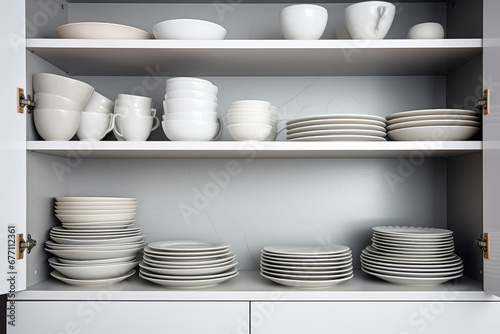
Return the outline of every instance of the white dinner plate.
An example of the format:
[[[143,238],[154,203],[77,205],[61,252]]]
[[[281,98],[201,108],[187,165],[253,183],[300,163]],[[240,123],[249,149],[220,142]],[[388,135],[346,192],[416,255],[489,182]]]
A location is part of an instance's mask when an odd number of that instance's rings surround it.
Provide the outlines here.
[[[136,198],[120,197],[55,197],[56,203],[57,205],[57,202],[112,202],[116,203],[117,202],[121,203],[130,202],[137,202]]]
[[[91,235],[95,233],[99,235],[112,234],[119,234],[136,233],[141,231],[142,227],[135,227],[123,229],[124,228],[116,228],[98,229],[94,229],[78,230],[68,229],[60,226],[56,226],[51,228],[51,232],[61,234],[69,233],[73,234],[84,235]]]
[[[72,215],[54,214],[61,222],[66,223],[82,223],[89,222],[87,223],[96,222],[113,222],[136,219],[135,218],[136,213],[134,211],[133,213],[113,214],[86,215]]]
[[[472,138],[481,129],[477,127],[465,126],[422,126],[416,127],[405,128],[389,131],[387,133],[390,139],[398,141],[463,141]]]
[[[439,254],[439,256],[435,254],[426,255],[422,254],[413,254],[399,253],[397,252],[391,253],[377,250],[371,246],[367,246],[365,249],[368,253],[391,259],[404,259],[408,261],[425,261],[429,262],[442,261],[453,259],[457,256],[455,253],[447,254]]]
[[[154,39],[153,35],[143,30],[129,26],[120,24],[101,22],[77,22],[61,25],[56,28],[56,32],[59,37],[66,39]]]
[[[402,285],[411,286],[432,286],[441,284],[447,281],[461,277],[463,275],[462,273],[446,277],[433,278],[411,277],[406,277],[387,275],[382,274],[371,271],[365,268],[361,269],[368,274],[372,275],[388,282]]]
[[[463,273],[463,266],[456,268],[452,270],[432,271],[416,271],[404,269],[402,270],[398,268],[388,268],[383,266],[370,264],[364,261],[361,261],[361,266],[373,272],[380,273],[386,275],[398,276],[405,277],[420,277],[435,278],[440,277],[451,276],[456,274]]]
[[[114,244],[131,243],[139,241],[142,241],[145,235],[138,235],[136,236],[130,236],[119,238],[97,239],[99,240],[93,239],[73,239],[69,238],[51,237],[51,238],[58,243],[72,245],[85,245],[108,244]]]
[[[172,288],[193,289],[204,288],[211,287],[228,280],[237,276],[240,272],[236,272],[232,275],[213,279],[186,280],[174,280],[158,279],[151,277],[146,274],[143,274],[140,270],[139,276],[144,279],[149,281],[163,286],[167,286]]]
[[[229,270],[235,267],[239,262],[232,262],[228,264],[223,265],[204,268],[178,268],[174,269],[168,268],[161,268],[150,266],[145,261],[141,263],[140,262],[139,266],[153,273],[166,275],[181,276],[207,275],[218,274]]]
[[[136,232],[118,234],[120,233],[113,233],[101,234],[95,233],[87,234],[69,233],[49,232],[49,236],[52,237],[66,238],[75,239],[83,239],[81,240],[89,239],[93,239],[97,240],[102,239],[116,238],[120,238],[136,236],[141,234],[141,230]]]
[[[278,278],[290,279],[308,281],[317,281],[330,280],[341,279],[348,276],[352,275],[353,273],[352,269],[347,271],[343,273],[323,275],[296,274],[286,274],[268,270],[261,268],[261,273],[265,274],[266,276]]]
[[[358,129],[369,130],[380,131],[385,132],[386,131],[384,126],[365,124],[353,124],[348,123],[344,124],[337,124],[315,125],[299,127],[296,127],[287,131],[287,135],[291,135],[297,133],[307,131],[314,131],[337,130],[345,130]]]
[[[121,250],[133,248],[142,247],[145,245],[145,242],[140,243],[120,244],[106,244],[84,245],[71,245],[52,243],[47,240],[46,245],[49,249],[56,250],[76,250],[84,252],[90,250],[98,251],[111,250]]]
[[[53,268],[65,276],[72,279],[88,280],[103,279],[107,279],[121,276],[136,267],[139,261],[134,261],[118,263],[113,263],[102,265],[74,266],[66,264],[61,264],[54,261],[48,263]]]
[[[136,256],[142,249],[142,247],[136,247],[138,248],[133,248],[117,250],[104,250],[100,251],[96,250],[88,250],[84,251],[78,250],[62,250],[46,248],[44,249],[58,257],[73,260],[93,260],[114,258],[121,257],[132,256]]]
[[[306,276],[311,276],[311,278],[318,278],[320,277],[327,278],[327,276],[335,276],[344,274],[348,272],[352,272],[353,268],[352,266],[346,266],[341,268],[343,269],[331,270],[320,271],[314,270],[306,270],[278,269],[261,263],[260,267],[263,272],[277,275],[281,274],[286,275],[291,275],[299,277]]]
[[[477,111],[475,111],[460,109],[425,109],[423,110],[416,110],[400,112],[394,113],[390,115],[386,116],[387,121],[397,118],[404,117],[413,116],[432,115],[436,116],[437,115],[463,115],[478,116],[481,114]]]
[[[414,238],[407,238],[403,236],[401,237],[391,237],[387,235],[376,234],[374,233],[372,237],[372,241],[375,240],[379,242],[384,243],[398,245],[424,246],[431,245],[437,245],[441,246],[450,245],[454,244],[453,236],[451,235],[445,238],[425,238],[419,237],[418,239]]]
[[[198,275],[168,275],[155,273],[148,270],[144,268],[144,264],[140,268],[140,272],[145,275],[152,278],[167,280],[198,280],[215,279],[224,277],[231,276],[238,272],[237,268],[233,268],[227,271],[221,272],[216,274]]]
[[[67,264],[76,265],[89,265],[106,264],[119,262],[123,262],[132,261],[136,259],[136,255],[131,255],[133,256],[129,256],[114,258],[95,260],[73,260],[61,258],[57,258],[59,262]]]
[[[274,264],[289,265],[299,265],[322,266],[326,266],[338,264],[343,263],[346,261],[352,261],[352,255],[350,253],[336,257],[332,256],[330,257],[318,258],[320,257],[312,258],[289,257],[271,256],[265,253],[261,253],[261,260]]]
[[[55,205],[54,208],[56,210],[74,210],[85,211],[85,212],[93,210],[126,210],[137,209],[138,205],[136,204],[128,204],[126,205],[89,205],[85,206],[75,205]],[[66,204],[71,204],[71,202],[63,202]]]
[[[69,201],[61,202],[55,201],[55,207],[62,208],[66,208],[73,207],[81,209],[94,208],[98,209],[103,207],[107,208],[108,207],[118,208],[137,207],[138,203],[135,199],[130,201],[82,201],[84,202],[76,201]]]
[[[376,120],[368,119],[358,119],[347,118],[343,119],[321,119],[305,121],[300,121],[292,123],[286,126],[286,129],[289,131],[296,128],[300,128],[308,126],[330,125],[341,124],[353,124],[372,125],[379,126],[385,128],[386,124],[385,121]]]
[[[402,122],[394,124],[387,126],[387,131],[400,129],[403,128],[423,126],[464,126],[481,127],[481,123],[476,121],[462,120],[425,120],[421,121],[412,121]]]
[[[173,240],[171,241],[163,241],[153,242],[147,245],[150,249],[160,251],[168,251],[191,252],[211,251],[226,250],[231,246],[227,243],[214,241],[182,240]]]
[[[341,270],[352,265],[352,257],[346,260],[341,262],[336,262],[335,264],[323,265],[318,264],[314,263],[302,263],[290,265],[290,262],[282,263],[283,262],[270,261],[265,259],[261,259],[260,263],[265,266],[269,268],[286,270],[305,271],[319,271],[317,272],[330,271]]]
[[[55,270],[49,274],[55,278],[63,282],[73,286],[90,287],[103,286],[113,284],[124,280],[131,276],[135,274],[135,270],[131,270],[128,272],[118,277],[109,278],[105,279],[94,279],[88,280],[72,279],[67,277]]]
[[[302,280],[288,279],[270,276],[265,274],[261,272],[262,276],[276,283],[287,286],[303,288],[326,288],[334,286],[339,284],[352,278],[354,275],[352,274],[346,277],[338,279],[326,280],[311,280],[313,281]]]
[[[326,135],[322,136],[314,136],[302,137],[291,139],[286,139],[292,141],[386,141],[386,139],[382,137],[365,135]]]
[[[158,260],[152,258],[146,254],[143,254],[143,261],[150,266],[158,268],[173,269],[197,269],[210,268],[222,266],[229,264],[235,259],[235,254],[221,261],[216,261],[215,263],[203,261],[202,264],[192,264],[192,262],[184,263],[173,262],[169,262]]]
[[[173,265],[180,266],[182,265],[187,266],[206,265],[210,265],[223,263],[233,259],[237,256],[235,254],[231,254],[223,257],[218,258],[214,258],[195,260],[187,260],[183,261],[178,259],[174,260],[161,259],[155,256],[148,256],[148,254],[145,254],[145,259],[147,255],[148,258],[153,260],[160,261],[165,265]]]
[[[170,253],[166,253],[152,249],[148,246],[144,249],[144,253],[148,255],[157,259],[166,260],[182,261],[193,260],[201,260],[205,259],[208,260],[226,257],[231,254],[230,250],[224,250],[221,252],[204,254],[198,255],[200,253],[196,252],[194,254],[190,254],[187,252],[183,252],[180,254]]]
[[[386,252],[403,252],[423,254],[432,254],[446,252],[454,252],[454,245],[449,245],[442,247],[424,247],[426,248],[420,247],[419,248],[413,247],[407,247],[400,245],[386,244],[380,243],[373,241],[371,245],[376,249]]]
[[[263,253],[267,253],[279,255],[287,257],[291,256],[306,257],[329,256],[338,255],[342,255],[350,252],[350,247],[343,245],[314,245],[312,246],[266,246],[262,248]]]
[[[481,120],[480,116],[460,115],[453,114],[451,115],[438,114],[436,115],[428,115],[412,116],[408,116],[397,118],[392,119],[387,121],[387,126],[403,122],[421,121],[430,120],[466,120],[480,122]]]
[[[425,264],[421,265],[416,265],[398,264],[382,262],[376,261],[362,255],[361,258],[361,262],[369,266],[370,265],[389,270],[403,271],[414,272],[446,272],[458,270],[463,269],[463,263],[461,262],[456,263],[452,266],[430,266]]]
[[[133,223],[121,222],[100,222],[98,223],[62,223],[62,227],[72,230],[76,230],[103,229],[103,230],[111,228],[120,228],[124,229],[133,226]],[[133,219],[132,222],[134,221]]]
[[[461,258],[455,254],[448,257],[428,259],[413,259],[398,257],[394,257],[384,254],[383,256],[375,254],[364,249],[361,255],[365,258],[371,259],[372,261],[376,261],[380,263],[391,263],[400,265],[403,264],[407,266],[413,266],[411,265],[420,266],[427,266],[431,267],[438,266],[453,266],[458,263],[462,263]]]
[[[391,236],[403,236],[407,238],[417,238],[421,237],[428,238],[437,238],[448,237],[454,233],[450,230],[438,228],[425,227],[403,226],[376,226],[371,229],[375,232],[386,235]]]
[[[286,124],[289,125],[306,121],[325,120],[351,119],[373,120],[385,123],[386,119],[380,116],[368,114],[325,114],[321,115],[315,115],[302,117],[286,121]]]
[[[118,214],[123,214],[134,213],[134,214],[138,211],[134,208],[132,209],[128,209],[106,210],[74,210],[58,209],[54,210],[56,214],[63,215],[97,215]]]
[[[305,137],[320,136],[341,135],[345,135],[354,136],[361,135],[381,137],[383,138],[387,135],[385,131],[368,130],[356,129],[348,129],[344,130],[325,130],[307,131],[299,132],[285,136],[287,140],[296,139]]]

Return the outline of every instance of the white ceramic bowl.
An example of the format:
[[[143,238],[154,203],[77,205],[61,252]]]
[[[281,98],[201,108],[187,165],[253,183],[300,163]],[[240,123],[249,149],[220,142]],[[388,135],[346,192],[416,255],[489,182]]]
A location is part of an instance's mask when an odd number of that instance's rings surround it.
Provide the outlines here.
[[[218,87],[210,83],[191,81],[178,81],[170,83],[166,87],[166,93],[170,93],[171,91],[178,90],[195,90],[199,91],[213,95],[217,95],[218,91]]]
[[[324,7],[311,4],[298,4],[283,8],[280,12],[280,21],[281,29],[285,39],[300,40],[317,40],[323,35],[328,21],[328,12]]]
[[[226,30],[221,26],[212,22],[202,20],[190,19],[174,19],[161,22],[153,26],[153,34],[156,39],[172,39],[195,40],[222,40],[226,35]]]
[[[70,278],[77,279],[101,279],[117,277],[136,267],[139,261],[133,261],[118,263],[113,263],[98,265],[78,266],[74,266],[66,264],[62,264],[52,260],[53,261],[49,261],[50,266],[57,270],[62,274]]]
[[[201,111],[216,112],[218,107],[217,103],[212,101],[196,99],[188,98],[172,98],[164,101],[164,109],[169,111],[167,113],[190,112],[197,111]]]
[[[217,122],[209,122],[189,120],[167,120],[162,122],[162,126],[166,136],[169,140],[174,141],[208,141],[212,140],[217,137],[217,131],[219,126]]]
[[[232,124],[243,123],[250,123],[254,122],[259,124],[264,122],[270,124],[271,124],[272,121],[270,116],[266,114],[258,113],[227,113],[226,115],[228,122]]]
[[[187,112],[169,113],[162,116],[163,120],[190,120],[210,122],[217,122],[218,113],[217,112],[205,111],[191,112],[185,111]]]
[[[92,102],[102,106],[106,108],[107,109],[113,110],[114,106],[114,102],[101,94],[97,93],[99,92],[94,91],[89,100],[88,103]]]
[[[32,76],[33,87],[35,94],[40,92],[49,93],[62,96],[75,101],[85,106],[95,89],[90,85],[84,82],[70,78],[49,73],[37,73]]]
[[[170,91],[164,95],[164,99],[177,98],[190,98],[204,100],[212,101],[217,103],[218,99],[216,95],[196,90],[174,90]]]
[[[272,129],[272,125],[256,124],[233,124],[227,126],[229,133],[233,139],[233,140],[238,141],[246,141],[250,140],[261,141],[268,137]]]
[[[247,108],[252,108],[267,109],[271,110],[271,103],[267,101],[257,100],[241,100],[237,101],[231,102],[230,109]]]
[[[59,109],[37,109],[33,112],[34,116],[34,123],[37,131],[42,138],[47,141],[68,141],[75,135],[78,129],[82,113],[83,112]]]
[[[34,99],[36,103],[36,109],[60,109],[78,111],[82,111],[83,105],[80,103],[65,97],[58,95],[47,93],[40,92],[34,94]]]
[[[349,34],[354,39],[363,39],[367,40],[384,39],[390,29],[394,19],[395,13],[395,7],[392,3],[381,1],[368,1],[349,5],[344,12],[344,21]]]
[[[412,26],[409,30],[407,38],[412,39],[443,39],[445,35],[444,27],[440,24],[435,22],[427,22]]]
[[[125,106],[135,108],[151,108],[152,106],[152,98],[144,96],[133,95],[127,94],[118,94],[115,102],[115,106]]]

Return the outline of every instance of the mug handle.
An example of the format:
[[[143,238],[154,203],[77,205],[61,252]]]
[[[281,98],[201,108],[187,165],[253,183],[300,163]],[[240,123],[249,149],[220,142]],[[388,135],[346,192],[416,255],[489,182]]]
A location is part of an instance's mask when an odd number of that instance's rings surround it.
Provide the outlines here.
[[[375,32],[378,32],[380,28],[381,23],[386,19],[389,14],[389,8],[384,6],[379,6],[381,7],[378,7],[379,18],[376,25],[375,30]]]
[[[123,133],[120,132],[117,125],[116,119],[117,117],[121,117],[124,118],[124,115],[120,114],[115,114],[115,117],[113,119],[113,124],[114,122],[113,129],[115,130],[116,134],[117,134],[121,137],[123,137]]]
[[[159,119],[155,116],[153,118],[153,125],[156,121],[156,124],[154,125],[153,126],[151,130],[151,132],[155,130],[159,127],[160,123]]]
[[[105,131],[105,134],[107,134],[114,129],[115,123],[115,118],[117,114],[111,114],[110,117],[110,123],[108,127]]]
[[[222,133],[222,132],[224,125],[222,118],[219,115],[217,118],[218,127],[217,132],[214,137],[214,138],[211,139],[211,141],[214,141],[218,139]]]
[[[155,108],[151,108],[151,116],[154,117],[156,116],[156,109]]]

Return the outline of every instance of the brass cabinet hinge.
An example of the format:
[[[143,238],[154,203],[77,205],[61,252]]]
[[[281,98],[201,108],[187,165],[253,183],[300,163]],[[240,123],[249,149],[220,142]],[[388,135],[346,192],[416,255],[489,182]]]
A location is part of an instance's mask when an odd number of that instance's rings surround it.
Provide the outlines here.
[[[21,88],[17,88],[17,99],[18,103],[17,110],[18,113],[23,113],[25,106],[28,110],[28,113],[31,114],[31,113],[35,108],[35,103],[31,98],[29,95],[25,99],[24,90]]]
[[[24,252],[26,249],[28,254],[30,253],[32,248],[36,246],[36,240],[32,239],[31,235],[29,233],[27,236],[27,241],[24,240],[23,235],[22,233],[16,235],[16,242],[17,248],[16,257],[18,260],[24,258]]]
[[[476,108],[480,109],[483,113],[485,115],[489,114],[490,105],[489,100],[490,102],[490,91],[491,90],[487,89],[483,91],[483,95],[481,99],[476,106]]]
[[[489,253],[490,247],[490,242],[489,233],[485,233],[481,235],[480,239],[478,239],[476,240],[476,244],[481,250],[483,254],[484,258],[489,259],[490,257],[490,251]]]

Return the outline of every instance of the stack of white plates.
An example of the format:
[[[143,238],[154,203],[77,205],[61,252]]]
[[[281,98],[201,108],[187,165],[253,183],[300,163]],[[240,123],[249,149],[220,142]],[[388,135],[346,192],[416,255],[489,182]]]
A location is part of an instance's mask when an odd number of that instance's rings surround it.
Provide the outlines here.
[[[324,245],[322,246],[267,246],[262,249],[260,267],[262,276],[276,283],[288,286],[307,288],[323,288],[333,286],[345,281],[353,277],[352,254],[349,247],[341,245]]]
[[[454,253],[454,242],[451,230],[433,228],[398,226],[379,226],[373,228],[372,245],[367,247],[362,251],[361,260],[363,271],[389,282],[405,285],[420,286],[436,285],[463,276],[463,264],[461,258]]]
[[[416,141],[420,140],[437,141],[444,141],[467,140],[474,136],[481,128],[481,122],[480,113],[476,111],[457,109],[430,109],[428,110],[419,110],[400,112],[392,114],[386,117],[388,135],[392,140],[405,141]]]
[[[386,133],[386,128],[385,118],[376,115],[354,114],[329,114],[325,115],[318,115],[299,118],[287,121],[286,125],[287,135],[286,139],[292,141],[385,141]]]
[[[45,250],[55,255],[48,263],[56,270],[51,273],[52,276],[68,284],[80,286],[97,286],[111,284],[125,279],[133,275],[138,262],[136,258],[146,244],[140,227],[133,227],[137,205],[137,200],[129,198],[88,197],[57,197],[56,202],[56,215],[63,223],[63,227],[57,226],[52,228],[50,232],[51,240],[47,241]]]
[[[235,255],[231,253],[229,249],[230,245],[222,242],[190,240],[174,240],[172,241],[162,241],[150,243],[144,250],[143,262],[140,263],[140,277],[157,284],[175,288],[203,288],[215,285],[239,275],[236,266]]]

